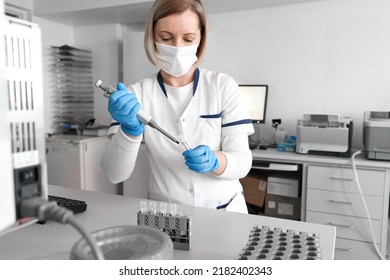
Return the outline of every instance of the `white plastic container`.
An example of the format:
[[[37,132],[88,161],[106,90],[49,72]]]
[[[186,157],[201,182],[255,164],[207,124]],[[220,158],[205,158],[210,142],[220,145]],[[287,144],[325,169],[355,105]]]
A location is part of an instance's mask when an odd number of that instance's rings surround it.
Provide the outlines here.
[[[156,229],[142,226],[127,225],[125,226],[111,227],[97,231],[92,233],[92,237],[96,240],[97,244],[100,248],[106,260],[167,260],[172,259],[173,251],[173,244],[168,235],[163,232]],[[95,259],[90,246],[84,237],[75,243],[71,250],[70,259],[75,260],[90,260]]]

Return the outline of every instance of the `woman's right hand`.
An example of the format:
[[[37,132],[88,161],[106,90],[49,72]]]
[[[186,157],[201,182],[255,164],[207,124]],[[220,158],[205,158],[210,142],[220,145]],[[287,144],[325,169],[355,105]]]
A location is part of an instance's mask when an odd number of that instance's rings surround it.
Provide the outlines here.
[[[138,112],[142,108],[137,98],[134,94],[129,92],[126,87],[123,83],[117,83],[117,91],[112,94],[109,98],[108,105],[108,110],[113,118],[121,124],[121,127],[124,132],[132,136],[139,136],[143,133],[144,129],[144,125],[137,117]]]

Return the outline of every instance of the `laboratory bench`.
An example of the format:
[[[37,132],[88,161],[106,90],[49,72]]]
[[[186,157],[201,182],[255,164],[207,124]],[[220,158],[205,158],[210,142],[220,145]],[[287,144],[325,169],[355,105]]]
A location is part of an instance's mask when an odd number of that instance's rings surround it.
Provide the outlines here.
[[[254,226],[268,226],[270,230],[275,229],[289,230],[298,233],[314,234],[319,237],[318,241],[321,259],[333,259],[335,242],[336,228],[332,226],[245,214],[181,205],[177,205],[177,210],[188,214],[191,218],[191,240],[192,246],[191,250],[174,250],[173,259],[186,260],[190,259],[207,260],[236,260],[248,241],[249,233]],[[44,224],[35,223],[0,237],[0,259],[16,260],[21,259],[33,260],[38,259],[68,259],[72,247],[82,236],[70,225],[59,224],[53,221],[49,221]],[[49,186],[49,194],[53,195],[82,200],[87,203],[87,211],[75,215],[77,219],[90,232],[116,226],[137,225],[137,214],[140,209],[140,203],[142,199],[126,196],[88,191],[56,186]]]
[[[335,259],[379,259],[373,245],[368,220],[359,191],[351,158],[341,157],[299,154],[292,152],[280,152],[275,149],[259,150],[261,149],[252,149],[253,159],[253,169],[262,170],[266,172],[288,172],[289,168],[293,172],[299,172],[300,184],[300,220],[313,223],[333,225],[337,228],[335,254]],[[389,219],[390,161],[368,160],[362,152],[355,157],[356,168],[360,185],[369,211],[377,244],[381,253],[384,257],[389,258],[389,234],[390,230]]]
[[[282,215],[278,213],[278,209],[271,209],[270,213],[264,213],[264,209],[268,202],[265,198],[264,205],[259,212],[251,211],[254,205],[248,204],[248,209],[253,213],[287,219],[292,219],[314,223],[335,225],[337,229],[337,234],[335,254],[335,259],[378,259],[378,255],[374,249],[366,215],[364,211],[354,175],[351,158],[327,156],[299,154],[292,152],[282,152],[270,148],[266,150],[252,149],[253,160],[252,171],[263,172],[266,176],[270,174],[293,173],[299,178],[299,197],[295,198],[273,195],[273,206],[284,205],[281,209]],[[377,243],[382,255],[388,258],[390,249],[389,198],[390,178],[390,161],[368,160],[363,153],[356,156],[356,162],[358,176],[370,213]],[[147,175],[149,168],[146,158],[146,149],[141,145],[136,167],[131,177],[123,183],[123,194],[128,196],[147,197],[147,188],[140,187],[147,185]],[[285,215],[290,208],[294,208],[294,215]],[[295,213],[295,207],[299,207],[299,214]],[[286,204],[284,200],[289,200]],[[256,205],[255,210],[259,209]]]

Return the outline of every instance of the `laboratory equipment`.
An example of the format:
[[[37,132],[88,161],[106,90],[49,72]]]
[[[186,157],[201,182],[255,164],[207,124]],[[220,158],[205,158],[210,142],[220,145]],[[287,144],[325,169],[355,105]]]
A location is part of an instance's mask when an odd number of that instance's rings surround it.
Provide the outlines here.
[[[161,201],[158,211],[156,208],[156,202],[153,201],[153,205],[149,203],[149,208],[146,207],[146,202],[141,200],[140,206],[140,210],[137,214],[137,224],[140,226],[145,226],[157,229],[161,232],[165,232],[172,242],[174,249],[185,250],[189,251],[191,248],[191,217],[187,213],[183,214],[177,211],[177,205],[173,203],[169,204],[170,211],[167,213],[167,203]]]
[[[364,113],[363,132],[363,139],[364,147],[366,152],[367,158],[371,159],[380,160],[390,160],[390,112],[371,111],[367,111]]]
[[[87,122],[94,117],[94,89],[90,86],[93,81],[92,72],[92,51],[87,49],[82,49],[67,45],[55,46],[51,45],[48,50],[49,54],[46,58],[49,60],[50,82],[51,104],[52,120],[52,126],[55,130],[56,134],[79,134]]]
[[[4,21],[0,17],[0,24],[6,26],[0,29],[1,34],[0,38],[5,40],[5,53],[1,48],[0,57],[6,54],[5,65],[4,73],[0,68],[1,79],[4,75],[4,83],[0,84],[2,94],[0,94],[1,101],[0,114],[0,152],[3,158],[0,174],[3,184],[0,190],[0,211],[2,215],[0,222],[0,235],[5,234],[40,221],[50,219],[64,224],[68,223],[75,227],[86,239],[91,247],[91,251],[96,258],[100,259],[101,255],[97,247],[82,225],[75,220],[71,211],[58,205],[54,202],[46,200],[48,193],[44,128],[42,61],[41,31],[39,26],[30,22],[9,17]],[[8,83],[8,87],[4,86]]]
[[[278,145],[285,142],[288,133],[285,129],[281,127],[277,127],[274,134],[274,140],[276,145]]]
[[[310,154],[325,155],[343,157],[350,157],[351,153],[352,143],[353,123],[351,118],[347,117],[341,117],[337,114],[304,114],[303,119],[298,120],[297,129],[296,148],[296,152],[302,154]]]
[[[87,204],[86,202],[82,200],[72,199],[70,198],[57,196],[49,195],[48,198],[49,201],[53,201],[57,203],[59,206],[64,207],[72,211],[73,213],[78,214],[83,212],[87,210]]]
[[[155,129],[171,140],[177,144],[180,144],[180,142],[163,129],[152,119],[153,118],[141,109],[138,113],[137,116],[141,122],[145,125],[147,125]],[[101,80],[97,80],[95,83],[95,86],[103,90],[104,92],[104,96],[107,98],[117,90],[111,86],[104,86]]]
[[[178,139],[181,144],[183,145],[186,151],[189,150],[190,150],[190,148],[183,135],[181,133],[179,136],[178,134]]]
[[[277,148],[279,144],[283,143],[286,136],[286,133],[283,129],[279,128],[279,126],[282,122],[282,120],[280,119],[272,119],[272,126],[274,129],[274,142],[271,144],[267,146],[270,148]]]
[[[85,201],[73,199],[70,198],[57,196],[49,195],[48,197],[48,201],[53,202],[55,202],[58,206],[63,207],[67,209],[72,211],[74,214],[78,214],[83,212],[87,210],[87,205]],[[40,224],[45,224],[47,221],[47,219],[43,219],[38,222]]]
[[[106,260],[163,260],[172,259],[173,253],[173,247],[172,242],[166,234],[156,229],[144,226],[126,225],[122,226],[111,227],[93,232],[92,234],[93,238],[97,240],[100,248]],[[70,259],[83,260],[92,260],[94,257],[89,246],[84,237],[74,244],[71,250]]]
[[[1,17],[0,40],[0,74],[1,78],[0,89],[0,153],[2,158],[0,170],[1,185],[0,192],[0,235],[36,222],[38,218],[32,217],[27,219],[21,215],[21,202],[26,199],[33,198],[45,198],[47,194],[47,184],[44,127],[44,114],[43,109],[44,105],[43,94],[41,30],[37,24],[9,17]]]
[[[190,150],[190,148],[184,136],[183,128],[181,122],[179,120],[176,122],[176,126],[178,133],[178,139],[179,141],[183,146],[185,150],[186,151]]]
[[[316,233],[298,232],[289,229],[275,228],[268,226],[258,226],[256,225],[251,229],[247,243],[239,254],[238,259],[241,260],[322,260],[322,250],[320,242],[320,235]]]

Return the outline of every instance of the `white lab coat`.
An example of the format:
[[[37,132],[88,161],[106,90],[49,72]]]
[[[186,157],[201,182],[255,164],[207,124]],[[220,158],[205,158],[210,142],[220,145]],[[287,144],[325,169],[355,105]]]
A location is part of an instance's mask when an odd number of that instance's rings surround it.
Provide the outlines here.
[[[195,91],[192,99],[182,115],[178,116],[168,101],[163,91],[164,87],[155,76],[141,81],[128,87],[129,91],[135,93],[142,105],[143,110],[151,115],[154,120],[165,130],[174,137],[181,134],[185,137],[189,146],[193,148],[202,144],[207,145],[214,151],[222,150],[222,143],[224,138],[234,135],[240,135],[245,138],[254,132],[247,108],[241,95],[237,83],[227,75],[206,70],[201,68],[194,82]],[[247,213],[242,187],[238,178],[229,178],[229,173],[235,173],[228,168],[243,168],[244,177],[249,170],[252,159],[247,140],[244,144],[240,158],[245,158],[244,162],[236,162],[234,155],[227,153],[228,165],[223,175],[216,176],[211,173],[199,174],[188,169],[184,162],[182,154],[184,147],[173,142],[151,127],[145,125],[144,138],[151,170],[149,189],[149,199],[192,205],[217,209],[219,205],[229,204],[225,210]],[[115,150],[115,143],[122,142],[117,149],[123,150],[126,141],[131,145],[132,141],[124,140],[124,135],[122,131],[113,142],[101,162],[116,160],[110,158],[110,153],[119,155]],[[109,133],[114,133],[118,130],[119,125],[110,127]],[[112,168],[113,164],[105,164]]]

